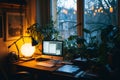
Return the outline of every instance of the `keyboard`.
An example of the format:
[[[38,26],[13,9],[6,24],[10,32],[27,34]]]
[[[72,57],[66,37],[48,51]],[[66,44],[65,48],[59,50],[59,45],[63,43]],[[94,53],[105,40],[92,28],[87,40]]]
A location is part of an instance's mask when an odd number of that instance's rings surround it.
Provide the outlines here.
[[[38,62],[50,60],[51,59],[45,58],[39,57],[41,58],[36,58],[37,63]]]
[[[55,65],[55,63],[50,60],[49,61],[45,61],[37,62],[36,66],[37,65],[47,67],[54,67]]]

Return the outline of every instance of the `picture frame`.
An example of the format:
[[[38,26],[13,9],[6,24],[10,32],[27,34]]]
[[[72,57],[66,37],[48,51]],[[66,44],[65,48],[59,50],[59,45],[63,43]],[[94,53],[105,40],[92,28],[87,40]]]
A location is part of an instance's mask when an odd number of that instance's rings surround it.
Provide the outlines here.
[[[25,15],[23,13],[11,12],[7,12],[6,15],[6,36],[5,40],[8,41],[9,40],[13,40],[19,38],[22,34],[23,36],[23,29],[25,25],[24,21],[25,19]]]
[[[0,38],[4,37],[3,36],[3,17],[4,16],[0,15]]]

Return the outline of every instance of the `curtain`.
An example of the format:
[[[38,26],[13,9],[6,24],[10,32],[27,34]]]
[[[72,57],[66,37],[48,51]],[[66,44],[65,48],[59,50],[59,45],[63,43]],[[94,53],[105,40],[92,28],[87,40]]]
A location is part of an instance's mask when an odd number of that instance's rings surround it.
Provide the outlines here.
[[[38,0],[37,2],[40,4],[36,7],[39,9],[37,9],[39,12],[39,14],[36,14],[40,16],[36,16],[39,17],[38,19],[41,19],[39,20],[40,22],[39,21],[40,25],[44,25],[49,23],[50,17],[50,0]]]

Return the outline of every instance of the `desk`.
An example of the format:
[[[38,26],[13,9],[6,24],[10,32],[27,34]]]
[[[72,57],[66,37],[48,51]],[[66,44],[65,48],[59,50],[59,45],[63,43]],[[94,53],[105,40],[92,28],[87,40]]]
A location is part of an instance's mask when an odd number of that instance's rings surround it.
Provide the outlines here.
[[[49,69],[49,67],[45,67],[37,65],[35,64],[38,63],[34,60],[30,60],[32,61],[23,62],[19,61],[21,62],[17,62],[13,64],[17,67],[16,68],[18,71],[23,70],[28,71],[34,75],[36,79],[34,80],[38,80],[39,77],[41,80],[49,80],[47,79],[52,80],[59,80],[61,77],[61,80],[66,80],[67,77],[67,79],[67,80],[71,80],[73,79],[68,79],[69,78],[71,77],[69,77],[63,76],[63,77],[60,75],[54,73],[58,68],[62,66],[62,64],[58,64],[54,67],[50,67]]]
[[[56,74],[56,70],[60,67],[64,65],[62,64],[58,64],[54,67],[45,67],[37,65],[36,66],[37,62],[34,60],[30,60],[32,61],[20,62],[22,61],[14,63],[14,65],[15,65],[17,70],[22,70],[29,71],[31,74],[32,72],[32,74],[35,78],[35,80],[86,80],[86,79],[82,78],[78,77],[80,78],[74,78],[76,77],[72,75],[68,75],[57,73]],[[90,80],[88,78],[87,80]]]
[[[36,65],[38,63],[34,60],[32,60],[30,61],[22,62],[24,61],[14,63],[14,65],[23,67],[35,69],[41,71],[46,71],[53,72],[54,71],[61,66],[63,65],[58,64],[54,67],[47,67]]]

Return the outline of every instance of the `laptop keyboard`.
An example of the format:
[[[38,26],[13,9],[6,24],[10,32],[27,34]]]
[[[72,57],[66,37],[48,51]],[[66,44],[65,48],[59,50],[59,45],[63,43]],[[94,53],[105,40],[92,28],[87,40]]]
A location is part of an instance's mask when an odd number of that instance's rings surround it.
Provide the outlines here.
[[[49,60],[45,61],[37,62],[36,66],[37,65],[47,67],[51,67],[55,66],[55,64],[52,60]]]
[[[41,58],[36,58],[36,60],[37,62],[50,60],[51,59],[45,58],[39,57]]]

